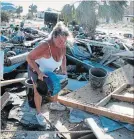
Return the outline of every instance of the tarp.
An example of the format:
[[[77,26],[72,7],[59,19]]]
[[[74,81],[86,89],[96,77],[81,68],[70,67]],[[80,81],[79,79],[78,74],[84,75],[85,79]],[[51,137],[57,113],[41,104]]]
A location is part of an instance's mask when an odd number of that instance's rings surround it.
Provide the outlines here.
[[[5,6],[9,5],[14,6],[14,4],[6,2],[1,2],[1,6]]]
[[[76,109],[74,109],[70,111],[70,115],[69,120],[71,123],[79,123],[83,121],[87,118],[93,118],[98,125],[99,126],[106,132],[109,133],[107,132],[111,132],[121,128],[125,128],[124,127],[131,131],[134,131],[134,125],[129,124],[116,121],[103,116],[99,116],[89,113]]]
[[[3,5],[1,8],[1,10],[5,10],[9,11],[10,10],[15,11],[16,9],[16,7],[12,5]]]
[[[81,60],[89,59],[91,56],[92,55],[88,52],[82,49],[76,44],[75,43],[73,47],[69,47],[70,50],[73,56]]]
[[[107,72],[111,72],[115,70],[114,69],[107,66],[105,66],[99,63],[93,61],[87,60],[83,60],[83,64],[84,63],[91,65],[91,67],[102,68],[106,70]]]
[[[5,42],[9,40],[6,36],[1,35],[0,38],[0,42]]]
[[[22,63],[18,63],[11,66],[4,66],[4,73],[10,73],[11,72],[24,63],[25,62],[20,62]]]
[[[73,91],[79,89],[89,83],[87,82],[89,81],[80,81],[72,79],[68,79],[68,83],[67,88],[68,89]]]

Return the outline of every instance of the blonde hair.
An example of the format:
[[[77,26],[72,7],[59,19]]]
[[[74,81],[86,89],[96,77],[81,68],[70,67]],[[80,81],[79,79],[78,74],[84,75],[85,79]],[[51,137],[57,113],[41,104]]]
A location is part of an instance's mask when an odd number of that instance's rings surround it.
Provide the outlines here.
[[[51,36],[56,38],[56,37],[60,35],[63,36],[67,36],[67,37],[71,36],[71,32],[69,30],[64,24],[64,23],[60,21],[60,22],[57,23],[50,34],[51,34]]]

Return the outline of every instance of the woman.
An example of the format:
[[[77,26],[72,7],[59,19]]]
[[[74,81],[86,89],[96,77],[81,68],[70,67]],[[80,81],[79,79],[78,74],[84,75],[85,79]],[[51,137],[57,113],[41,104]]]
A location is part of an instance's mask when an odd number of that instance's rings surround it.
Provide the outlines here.
[[[57,68],[61,66],[62,71],[62,75],[63,74],[67,75],[66,66],[66,55],[65,57],[66,52],[66,48],[65,43],[67,39],[70,35],[70,33],[67,27],[61,22],[58,22],[50,34],[49,38],[42,43],[33,50],[31,51],[27,57],[27,61],[30,68],[38,74],[38,79],[43,80],[43,77],[46,77],[47,79],[47,75],[43,74],[47,71],[52,71],[52,72]],[[42,98],[39,94],[36,88],[36,82],[34,79],[34,77],[32,77],[33,84],[34,88],[34,99],[36,107],[37,113],[36,117],[40,125],[45,125],[45,121],[46,122],[44,117],[41,113],[41,106]],[[56,101],[57,96],[55,96],[52,98]]]

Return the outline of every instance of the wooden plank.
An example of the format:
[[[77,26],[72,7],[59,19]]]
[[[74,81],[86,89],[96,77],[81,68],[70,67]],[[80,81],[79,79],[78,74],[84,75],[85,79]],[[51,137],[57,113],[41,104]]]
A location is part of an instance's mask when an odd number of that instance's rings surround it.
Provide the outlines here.
[[[134,102],[134,97],[129,97],[115,94],[114,95],[113,93],[111,97],[118,100],[128,102]]]
[[[127,115],[123,115],[119,113],[113,111],[109,109],[103,107],[84,104],[78,103],[80,102],[75,101],[70,98],[70,99],[65,98],[65,95],[64,97],[58,96],[58,101],[63,104],[67,106],[83,110],[84,111],[85,111],[99,115],[105,116],[111,118],[111,119],[115,119],[120,121],[133,124],[134,123],[134,119],[133,116]]]
[[[91,129],[96,137],[98,139],[111,139],[111,137],[105,134],[96,123],[93,118],[89,118],[85,120],[86,123],[89,128],[91,128]]]
[[[66,95],[64,96],[67,98],[71,98],[76,100],[80,102],[80,103],[84,103],[93,104],[95,105],[100,101],[107,96],[105,93],[104,94],[101,88],[94,89],[92,88],[90,83],[89,83],[87,84],[83,87],[76,90],[71,93],[69,93]]]
[[[132,86],[127,90],[131,93],[134,93],[134,86]]]
[[[1,97],[0,99],[1,105],[0,109],[2,110],[10,99],[10,94],[7,92],[5,92]]]
[[[23,82],[27,79],[25,78],[19,78],[17,79],[13,79],[9,80],[1,81],[1,87],[4,86],[9,85],[14,83]]]
[[[114,90],[120,86],[125,83],[130,85],[133,86],[134,86],[134,80],[133,76],[134,78],[134,73],[133,66],[132,66],[128,64],[129,65],[125,65],[125,66],[118,69],[110,73],[109,74],[107,77],[105,82],[103,86],[103,91],[105,94],[109,94],[113,92]],[[129,68],[129,73],[128,71]]]
[[[129,85],[126,84],[124,84],[115,90],[113,92],[103,99],[98,103],[94,106],[104,106],[105,105],[110,101],[112,94],[118,94],[119,93]]]
[[[49,107],[50,103],[49,103],[42,105],[41,111],[45,118],[50,122],[53,127],[54,127],[59,131],[68,131],[73,128],[78,124],[76,123],[75,125],[73,122],[73,124],[69,122],[68,117],[68,111],[53,111],[49,109]],[[63,136],[68,139],[71,139],[71,134],[69,133],[62,133]]]

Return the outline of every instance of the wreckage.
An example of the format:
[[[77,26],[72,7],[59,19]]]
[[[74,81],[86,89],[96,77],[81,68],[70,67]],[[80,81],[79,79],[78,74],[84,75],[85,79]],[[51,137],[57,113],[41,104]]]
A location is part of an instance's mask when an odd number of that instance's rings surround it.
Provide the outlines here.
[[[123,50],[118,48],[113,44],[108,42],[104,42],[92,40],[75,38],[75,42],[72,44],[67,41],[67,63],[68,79],[61,81],[62,89],[59,93],[58,101],[67,107],[66,111],[59,112],[50,110],[48,101],[44,99],[42,107],[42,111],[47,120],[47,127],[40,127],[35,117],[35,113],[32,86],[28,81],[28,75],[24,79],[22,75],[19,79],[6,80],[1,82],[1,84],[3,87],[11,84],[21,82],[22,84],[17,85],[2,92],[1,103],[1,107],[3,116],[6,108],[10,107],[7,115],[7,119],[2,121],[2,129],[4,132],[4,122],[8,123],[9,119],[15,119],[25,127],[29,130],[48,131],[55,131],[54,135],[47,135],[50,137],[55,136],[55,138],[77,139],[84,138],[88,138],[93,137],[99,139],[108,138],[115,139],[119,139],[119,135],[120,136],[125,139],[131,139],[134,135],[132,131],[134,131],[133,124],[134,120],[133,116],[133,106],[134,100],[133,96],[134,90],[134,82],[133,67],[134,55],[133,51],[124,48]],[[29,36],[26,41],[22,44],[15,44],[7,42],[1,42],[2,46],[2,50],[5,52],[4,65],[4,73],[9,73],[21,65],[25,63],[28,52],[32,50],[41,41],[46,37],[43,33],[37,30],[30,28],[25,29]],[[93,68],[102,68],[108,73],[105,80],[104,85],[100,88],[92,88],[91,83],[89,70]],[[23,132],[12,136],[13,137],[20,138],[20,136],[24,136],[26,139],[31,138],[28,134],[23,134]],[[38,136],[42,137],[41,133],[38,135],[33,134],[32,132],[32,136]],[[32,34],[36,34],[34,39],[32,38]],[[41,33],[38,37],[37,31]],[[83,83],[81,86],[81,81]],[[24,130],[22,127],[21,130]],[[58,132],[56,135],[56,131]],[[129,132],[128,134],[125,132]]]

